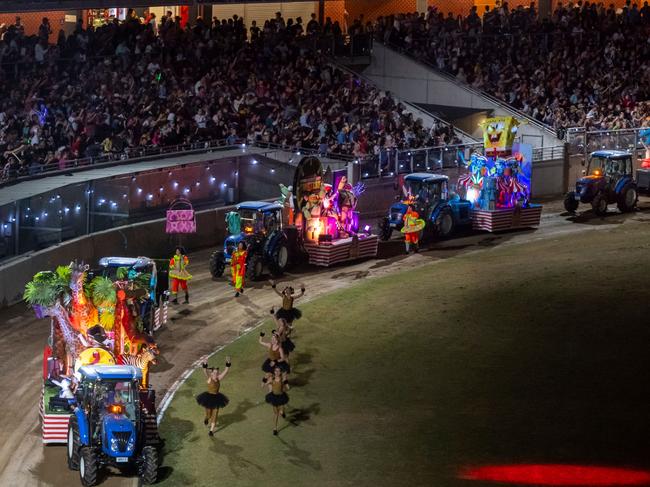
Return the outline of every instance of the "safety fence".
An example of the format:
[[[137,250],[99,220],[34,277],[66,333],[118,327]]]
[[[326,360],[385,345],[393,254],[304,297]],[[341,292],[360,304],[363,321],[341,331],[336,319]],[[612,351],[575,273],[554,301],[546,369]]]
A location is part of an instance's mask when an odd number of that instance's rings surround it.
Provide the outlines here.
[[[584,127],[576,127],[567,129],[566,138],[569,148],[569,155],[583,156],[586,159],[591,152],[604,149],[622,150],[630,152],[636,157],[645,157],[648,144],[650,138],[647,134],[650,129],[646,127],[610,130],[588,130]]]

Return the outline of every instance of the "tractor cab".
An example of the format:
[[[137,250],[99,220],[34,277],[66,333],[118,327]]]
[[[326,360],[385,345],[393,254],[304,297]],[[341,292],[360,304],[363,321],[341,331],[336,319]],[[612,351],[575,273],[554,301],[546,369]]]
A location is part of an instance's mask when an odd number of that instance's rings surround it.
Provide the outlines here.
[[[99,274],[104,277],[107,277],[114,281],[118,279],[118,269],[122,268],[127,270],[127,274],[126,278],[133,280],[139,275],[146,274],[150,274],[150,290],[155,292],[157,280],[157,266],[155,261],[146,257],[104,257],[99,260]]]
[[[405,177],[401,195],[396,196],[396,202],[391,206],[389,214],[389,224],[391,229],[401,230],[403,223],[403,219],[404,215],[407,211],[409,205],[413,205],[418,212],[423,217],[427,217],[433,208],[441,201],[448,199],[448,180],[447,176],[424,173],[414,173]]]
[[[282,205],[275,203],[250,201],[241,203],[235,208],[239,216],[239,222],[240,232],[228,236],[224,243],[224,254],[226,262],[230,262],[231,255],[237,248],[240,241],[245,241],[248,246],[255,245],[274,233],[282,230]]]
[[[230,264],[232,256],[241,241],[245,242],[247,250],[247,263],[246,280],[254,280],[261,276],[265,268],[269,268],[274,275],[281,275],[288,264],[288,256],[287,239],[283,229],[282,218],[283,208],[282,204],[259,201],[250,201],[237,204],[235,214],[227,218],[229,236],[224,240],[223,250],[214,252],[210,260],[210,270],[213,277],[220,277],[224,272],[226,265]]]
[[[606,214],[608,204],[617,203],[619,210],[623,212],[629,212],[635,208],[638,196],[636,184],[633,178],[633,170],[632,155],[628,152],[617,150],[602,150],[591,153],[587,167],[583,172],[583,176],[576,181],[575,191],[571,191],[565,196],[564,205],[566,210],[571,213],[577,210],[579,203],[590,204],[596,214],[601,215]]]
[[[136,469],[146,484],[155,482],[157,471],[157,452],[152,446],[148,446],[142,405],[140,399],[139,385],[142,379],[142,371],[138,367],[126,365],[87,365],[80,368],[77,373],[79,383],[75,395],[77,406],[68,429],[68,463],[70,468],[79,470],[83,485],[94,485],[98,479],[98,467],[103,466],[110,466],[122,469]]]
[[[587,179],[607,178],[611,180],[616,181],[625,176],[632,176],[633,171],[632,156],[630,153],[622,151],[606,150],[594,152],[591,154],[585,175]]]

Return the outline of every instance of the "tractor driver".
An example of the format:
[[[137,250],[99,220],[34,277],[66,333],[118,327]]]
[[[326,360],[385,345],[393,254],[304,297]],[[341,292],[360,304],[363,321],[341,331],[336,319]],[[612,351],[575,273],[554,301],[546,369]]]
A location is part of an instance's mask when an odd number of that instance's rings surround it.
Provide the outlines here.
[[[125,409],[125,413],[127,417],[132,418],[134,413],[133,406],[131,399],[131,384],[128,382],[121,381],[123,382],[117,382],[113,391],[108,393],[108,398],[113,400],[108,401],[107,405],[116,404],[123,405]]]

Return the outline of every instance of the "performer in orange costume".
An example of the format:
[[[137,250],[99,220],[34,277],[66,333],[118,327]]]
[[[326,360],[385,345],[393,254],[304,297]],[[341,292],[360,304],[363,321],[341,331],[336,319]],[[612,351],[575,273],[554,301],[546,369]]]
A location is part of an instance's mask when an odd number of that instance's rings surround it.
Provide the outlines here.
[[[409,254],[411,243],[413,246],[415,252],[418,252],[419,236],[420,232],[424,227],[424,221],[420,219],[417,211],[410,204],[403,218],[404,225],[401,231],[405,236],[406,253]]]
[[[235,297],[237,297],[244,292],[244,280],[246,272],[246,263],[247,255],[246,244],[243,242],[239,242],[237,250],[232,253],[231,260],[231,268],[233,285],[235,289]]]

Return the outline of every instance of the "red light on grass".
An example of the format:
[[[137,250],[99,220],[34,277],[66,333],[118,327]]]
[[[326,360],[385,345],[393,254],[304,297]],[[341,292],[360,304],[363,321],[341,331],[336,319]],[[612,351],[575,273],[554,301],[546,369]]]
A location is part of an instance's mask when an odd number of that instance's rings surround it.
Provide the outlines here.
[[[573,486],[650,486],[650,471],[608,467],[573,465],[526,465],[505,465],[474,467],[463,470],[459,475],[460,479],[498,482],[519,485],[558,486],[566,487]]]

